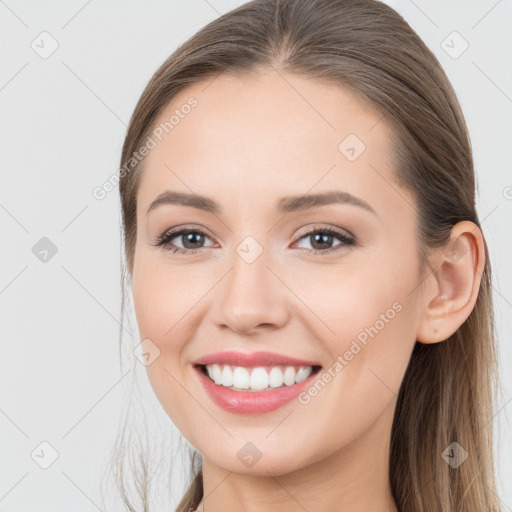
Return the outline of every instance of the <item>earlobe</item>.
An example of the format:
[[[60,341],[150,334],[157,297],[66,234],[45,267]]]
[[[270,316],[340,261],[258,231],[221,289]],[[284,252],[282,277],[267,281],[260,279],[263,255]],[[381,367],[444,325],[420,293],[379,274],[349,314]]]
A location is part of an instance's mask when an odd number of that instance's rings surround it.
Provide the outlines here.
[[[471,221],[461,221],[452,227],[449,244],[435,252],[434,259],[435,263],[432,274],[428,278],[430,286],[425,287],[425,291],[421,316],[416,338],[418,342],[426,344],[438,343],[447,339],[461,326],[471,313],[475,305],[479,290],[485,261],[485,247],[482,233],[479,227]]]

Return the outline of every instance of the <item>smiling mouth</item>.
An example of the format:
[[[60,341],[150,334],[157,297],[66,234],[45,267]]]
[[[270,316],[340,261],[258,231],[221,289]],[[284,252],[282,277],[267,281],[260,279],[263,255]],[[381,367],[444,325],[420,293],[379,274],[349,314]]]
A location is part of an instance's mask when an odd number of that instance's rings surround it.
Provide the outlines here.
[[[255,366],[239,367],[232,365],[214,365],[222,368],[227,366],[222,374],[222,378],[215,380],[212,369],[213,365],[208,365],[210,368],[210,373],[206,365],[198,364],[194,367],[215,384],[229,390],[238,391],[254,392],[269,391],[290,387],[303,381],[320,372],[322,367],[318,365],[306,366],[274,365],[270,367]],[[233,376],[235,368],[240,373],[245,374],[245,378],[239,379]],[[258,368],[258,373],[257,378],[253,378],[251,370]],[[224,378],[226,371],[229,376],[226,381]],[[235,379],[237,384],[239,387],[234,387]]]

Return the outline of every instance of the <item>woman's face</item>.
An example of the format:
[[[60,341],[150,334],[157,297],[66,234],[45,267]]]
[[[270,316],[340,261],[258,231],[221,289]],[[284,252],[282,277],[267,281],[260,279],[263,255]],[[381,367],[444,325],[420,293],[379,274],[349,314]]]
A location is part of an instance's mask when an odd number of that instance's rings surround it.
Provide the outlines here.
[[[148,352],[147,373],[156,395],[173,422],[204,458],[228,471],[277,475],[291,472],[358,445],[358,456],[371,460],[388,439],[398,391],[414,345],[422,308],[419,284],[415,202],[411,194],[394,182],[390,132],[383,120],[347,90],[295,76],[267,71],[241,77],[226,74],[191,86],[179,94],[159,117],[153,132],[137,198],[137,237],[132,280],[134,303],[140,335]],[[323,368],[299,385],[301,394],[269,411],[267,397],[256,409],[254,391],[231,391],[233,409],[227,410],[207,392],[195,362],[205,356],[229,350],[245,354],[267,352],[313,362]],[[166,191],[205,197],[195,205],[161,201],[147,212],[154,200]],[[155,246],[157,240],[174,228],[186,228],[186,232],[167,239],[167,245]],[[318,202],[308,197],[329,193],[341,200]],[[241,393],[250,394],[251,404],[243,409]],[[268,393],[282,394],[282,389],[270,387]],[[248,455],[255,455],[257,463],[248,463]]]

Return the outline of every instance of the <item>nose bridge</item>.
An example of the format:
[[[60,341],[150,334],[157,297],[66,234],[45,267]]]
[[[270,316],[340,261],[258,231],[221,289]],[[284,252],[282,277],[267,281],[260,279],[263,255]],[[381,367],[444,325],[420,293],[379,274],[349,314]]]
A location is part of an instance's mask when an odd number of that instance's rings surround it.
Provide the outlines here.
[[[246,236],[235,248],[230,260],[231,270],[224,280],[222,293],[220,294],[217,312],[217,322],[225,325],[239,332],[252,330],[262,324],[269,325],[276,327],[286,322],[287,316],[286,299],[282,284],[268,267],[272,267],[270,252],[265,250],[262,244],[252,236]]]

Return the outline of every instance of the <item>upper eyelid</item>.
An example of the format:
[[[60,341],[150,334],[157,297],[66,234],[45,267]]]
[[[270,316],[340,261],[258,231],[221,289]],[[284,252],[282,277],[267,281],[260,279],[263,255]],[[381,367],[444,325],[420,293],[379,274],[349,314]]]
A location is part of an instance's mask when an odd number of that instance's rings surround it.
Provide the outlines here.
[[[310,235],[315,232],[328,231],[333,231],[341,236],[346,236],[350,238],[355,239],[356,237],[349,231],[343,228],[336,227],[332,226],[322,226],[314,225],[313,227],[306,228],[300,229],[296,236],[300,238]]]

